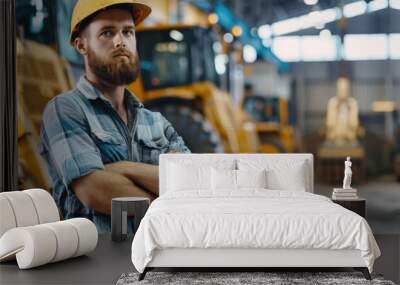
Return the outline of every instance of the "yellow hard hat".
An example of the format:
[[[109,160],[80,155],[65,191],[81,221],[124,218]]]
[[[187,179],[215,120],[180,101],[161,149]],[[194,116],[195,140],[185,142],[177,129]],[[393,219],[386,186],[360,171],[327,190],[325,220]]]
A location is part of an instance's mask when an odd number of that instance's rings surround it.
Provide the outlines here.
[[[72,46],[75,38],[80,30],[80,27],[79,27],[83,20],[97,12],[113,5],[122,4],[129,4],[132,8],[132,13],[134,20],[135,25],[139,24],[151,13],[151,9],[149,6],[139,3],[135,2],[135,0],[78,0],[74,8],[71,20],[71,25],[70,42]]]

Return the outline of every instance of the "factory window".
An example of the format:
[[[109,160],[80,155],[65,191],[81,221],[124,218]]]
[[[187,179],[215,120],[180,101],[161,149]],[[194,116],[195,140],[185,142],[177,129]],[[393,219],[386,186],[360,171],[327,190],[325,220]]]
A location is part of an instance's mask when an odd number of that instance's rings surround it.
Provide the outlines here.
[[[390,0],[390,7],[394,9],[400,9],[400,0]]]
[[[349,18],[364,14],[367,10],[367,6],[366,2],[362,1],[357,1],[352,3],[346,4],[343,8],[343,13],[346,18]]]
[[[289,62],[293,62],[300,61],[301,57],[301,50],[300,37],[296,36],[284,36],[282,37],[278,37],[273,40],[272,49],[273,51],[281,60]]]
[[[389,42],[390,58],[393,59],[400,59],[400,34],[392,34],[390,35],[389,36]]]
[[[301,59],[304,61],[333,61],[337,59],[337,49],[339,38],[336,36],[323,37],[317,36],[303,36],[301,39]]]
[[[273,44],[273,51],[281,60],[290,62],[303,61],[332,61],[337,59],[337,48],[339,45],[339,38],[336,36],[323,37],[317,36],[304,36],[300,37],[296,36],[286,36],[284,37],[278,37],[274,39]]]
[[[276,35],[280,35],[289,33],[294,32],[299,30],[299,22],[298,18],[291,18],[289,19],[284,20],[274,23],[272,26],[272,30],[275,36]]]
[[[388,58],[387,35],[383,34],[367,35],[358,35],[350,34],[345,36],[344,40],[343,53],[345,60],[383,60]]]
[[[334,35],[322,36],[285,36],[273,38],[272,47],[274,53],[283,61],[290,62],[307,61],[334,61],[342,59],[353,61],[358,60],[375,60],[400,59],[400,34],[347,34],[344,39],[344,44],[342,45],[338,36]]]
[[[389,4],[388,1],[389,0],[375,0],[370,2],[369,1],[368,7],[368,11],[371,12],[377,11],[380,10],[387,8]]]

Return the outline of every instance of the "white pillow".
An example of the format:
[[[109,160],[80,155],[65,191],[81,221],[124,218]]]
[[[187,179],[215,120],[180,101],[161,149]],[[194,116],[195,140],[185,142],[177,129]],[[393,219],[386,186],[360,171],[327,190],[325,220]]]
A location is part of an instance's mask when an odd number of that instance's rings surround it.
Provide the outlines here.
[[[236,190],[236,170],[228,169],[220,169],[212,168],[211,173],[212,189],[215,190],[228,190],[233,191],[231,190]]]
[[[241,188],[267,188],[266,170],[241,170],[218,169],[212,168],[211,173],[212,189],[215,190],[231,190],[229,191],[238,190]]]
[[[256,171],[262,169],[266,169],[266,174],[267,188],[274,190],[305,191],[310,183],[308,173],[308,161],[297,161],[281,159],[262,159],[252,160],[240,159],[238,162],[238,169],[243,170]]]
[[[211,189],[211,180],[210,167],[205,167],[190,165],[191,166],[173,163],[169,163],[168,175],[167,182],[167,187],[168,191],[181,191],[197,189]]]
[[[267,188],[267,181],[266,170],[264,169],[262,170],[235,170],[236,174],[237,188]]]
[[[307,175],[306,167],[305,163],[299,163],[292,166],[289,172],[282,169],[278,169],[276,168],[267,170],[267,188],[270,189],[277,190],[300,191],[306,191],[307,184],[307,180],[306,173]]]

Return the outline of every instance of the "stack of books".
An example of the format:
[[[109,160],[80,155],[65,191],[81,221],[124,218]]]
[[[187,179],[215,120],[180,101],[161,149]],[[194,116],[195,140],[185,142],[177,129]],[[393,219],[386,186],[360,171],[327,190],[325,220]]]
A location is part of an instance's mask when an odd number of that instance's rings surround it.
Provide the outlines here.
[[[357,190],[358,189],[352,188],[348,189],[338,188],[334,188],[332,195],[332,199],[337,200],[351,200],[358,199]]]

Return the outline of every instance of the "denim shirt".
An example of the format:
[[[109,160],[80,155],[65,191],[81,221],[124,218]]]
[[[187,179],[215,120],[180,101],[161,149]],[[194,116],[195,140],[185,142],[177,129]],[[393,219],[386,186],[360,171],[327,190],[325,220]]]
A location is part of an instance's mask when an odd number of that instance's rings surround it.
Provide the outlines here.
[[[144,108],[134,95],[125,89],[124,100],[128,115],[128,124],[126,125],[111,105],[110,101],[82,75],[77,84],[77,88],[59,95],[52,99],[47,105],[44,112],[41,133],[40,152],[47,165],[52,182],[53,190],[53,196],[65,219],[77,217],[84,217],[93,221],[100,233],[111,232],[110,216],[98,212],[83,205],[71,188],[71,182],[96,170],[103,169],[105,164],[121,161],[132,161],[158,165],[160,154],[172,151],[190,153],[184,142],[171,125],[159,112],[153,112]]]

